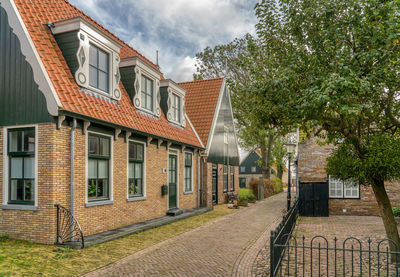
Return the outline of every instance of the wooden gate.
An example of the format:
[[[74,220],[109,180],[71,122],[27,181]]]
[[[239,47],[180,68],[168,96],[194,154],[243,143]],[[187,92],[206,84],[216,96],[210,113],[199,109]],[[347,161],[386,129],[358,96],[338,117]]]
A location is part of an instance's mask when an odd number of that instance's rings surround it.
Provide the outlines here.
[[[328,182],[311,182],[309,183],[300,183],[299,198],[299,214],[302,216],[312,216],[316,217],[323,216],[329,216],[329,199]]]

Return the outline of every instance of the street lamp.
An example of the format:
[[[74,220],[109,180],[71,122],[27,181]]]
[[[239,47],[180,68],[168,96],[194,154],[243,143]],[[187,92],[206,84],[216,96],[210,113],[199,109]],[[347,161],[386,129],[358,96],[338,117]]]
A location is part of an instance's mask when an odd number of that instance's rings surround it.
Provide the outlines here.
[[[289,142],[285,144],[286,149],[288,156],[288,180],[287,199],[287,211],[289,211],[291,204],[291,157],[295,150],[296,144],[292,143],[294,142],[289,141]]]

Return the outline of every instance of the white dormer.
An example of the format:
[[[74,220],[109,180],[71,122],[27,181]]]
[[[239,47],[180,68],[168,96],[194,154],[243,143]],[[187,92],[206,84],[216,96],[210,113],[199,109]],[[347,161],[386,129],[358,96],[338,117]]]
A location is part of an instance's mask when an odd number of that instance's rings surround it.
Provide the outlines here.
[[[109,97],[115,100],[120,100],[121,96],[121,92],[119,88],[120,75],[119,70],[120,56],[119,58],[120,51],[123,45],[88,21],[81,17],[73,18],[56,22],[49,25],[63,53],[66,60],[72,71],[79,86],[86,89],[101,95]]]
[[[184,127],[186,126],[185,111],[185,98],[186,90],[177,84],[173,81],[169,79],[161,81],[162,99],[162,107],[165,113],[168,120],[169,121],[177,125]]]
[[[134,104],[136,108],[145,112],[159,117],[161,114],[160,102],[161,98],[160,93],[160,86],[161,72],[154,68],[141,58],[136,56],[122,59],[120,65],[121,68],[134,68],[131,73],[134,77],[134,81],[133,88],[134,92],[131,96]]]

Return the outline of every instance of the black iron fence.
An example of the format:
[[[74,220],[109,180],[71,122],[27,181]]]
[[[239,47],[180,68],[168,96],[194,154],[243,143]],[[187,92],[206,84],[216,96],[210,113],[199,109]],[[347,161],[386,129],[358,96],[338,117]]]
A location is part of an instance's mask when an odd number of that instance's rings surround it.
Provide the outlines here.
[[[278,245],[287,245],[296,223],[298,217],[299,211],[299,202],[296,200],[294,204],[284,216],[282,220],[276,229],[271,231],[270,240],[270,276],[276,276],[276,275],[281,267],[282,262],[284,257],[285,251],[288,248],[277,246]]]
[[[400,254],[398,245],[394,241],[387,239],[376,241],[369,239],[359,239],[352,236],[342,240],[337,238],[329,239],[323,236],[314,236],[311,240],[307,241],[305,237],[297,238],[290,234],[284,234],[282,240],[285,243],[275,243],[273,247],[275,252],[279,251],[283,254],[278,267],[271,276],[370,276],[400,276],[399,271]]]
[[[84,247],[84,236],[78,221],[72,214],[69,210],[58,204],[54,204],[57,209],[57,223],[56,238],[55,245],[69,245],[73,247],[78,246],[83,249]]]

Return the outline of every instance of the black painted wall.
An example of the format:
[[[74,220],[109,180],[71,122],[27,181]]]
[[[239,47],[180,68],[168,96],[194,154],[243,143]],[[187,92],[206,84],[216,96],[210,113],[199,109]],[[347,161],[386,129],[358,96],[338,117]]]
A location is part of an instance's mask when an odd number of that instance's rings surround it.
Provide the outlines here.
[[[225,89],[223,96],[219,113],[217,116],[217,120],[213,138],[210,147],[208,158],[208,162],[222,164],[227,164],[235,166],[239,166],[239,158],[238,145],[237,145],[234,133],[232,114],[232,109],[230,105],[229,100],[227,93],[230,93]],[[228,127],[229,130],[228,135],[228,145],[224,144],[224,133],[225,131],[224,126]]]
[[[240,164],[239,170],[239,174],[258,174],[256,175],[262,174],[262,169],[259,164],[261,161],[261,157],[255,152],[251,152]],[[254,166],[256,167],[256,172],[252,172],[250,168]],[[245,171],[242,171],[242,167],[245,167]]]
[[[51,122],[55,120],[48,112],[44,95],[39,89],[37,84],[35,83],[32,69],[22,53],[19,39],[13,32],[8,22],[8,17],[4,8],[0,6],[0,126],[7,126],[47,122]]]

